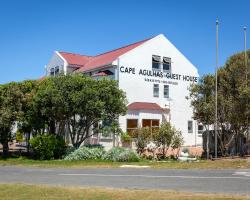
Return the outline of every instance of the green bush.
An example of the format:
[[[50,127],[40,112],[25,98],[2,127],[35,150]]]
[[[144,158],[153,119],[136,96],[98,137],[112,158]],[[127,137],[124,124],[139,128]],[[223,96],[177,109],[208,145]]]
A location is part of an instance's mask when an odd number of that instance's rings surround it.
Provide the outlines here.
[[[84,147],[91,148],[100,148],[104,149],[104,146],[101,144],[85,144]]]
[[[30,141],[31,146],[34,154],[34,156],[36,159],[45,160],[49,160],[55,158],[60,158],[65,154],[66,146],[64,139],[62,137],[53,135],[40,135],[33,137]]]
[[[22,132],[19,130],[17,130],[16,133],[16,141],[18,142],[22,142],[25,140],[23,139],[24,135],[23,132]]]
[[[116,162],[136,162],[140,160],[140,159],[139,155],[132,150],[130,149],[119,147],[115,147],[111,149],[103,155],[102,159],[107,160],[113,161]]]
[[[131,142],[132,141],[132,137],[127,133],[123,133],[121,136],[122,143],[123,142]]]
[[[69,155],[77,149],[73,146],[67,146],[66,149],[64,156],[64,158]]]
[[[102,148],[91,148],[83,146],[78,149],[77,149],[65,157],[64,160],[97,160],[102,158],[102,156],[105,152],[106,151]]]

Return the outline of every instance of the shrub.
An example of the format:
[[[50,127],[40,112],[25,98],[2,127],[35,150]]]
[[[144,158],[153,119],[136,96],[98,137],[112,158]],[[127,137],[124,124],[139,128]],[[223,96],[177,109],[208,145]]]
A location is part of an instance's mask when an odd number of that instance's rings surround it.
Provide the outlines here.
[[[64,154],[66,149],[66,145],[63,138],[59,136],[51,135],[39,135],[34,137],[30,140],[30,143],[34,154],[34,156],[36,159],[45,160],[49,160],[55,158],[60,158]]]
[[[23,131],[22,133],[20,130],[17,130],[16,133],[16,142],[22,142],[24,141],[23,137],[24,137]]]
[[[61,158],[65,155],[66,151],[66,147],[67,149],[66,144],[64,138],[60,136],[55,136],[55,141],[54,152],[53,150],[54,154],[54,158],[57,159]]]
[[[122,135],[121,133],[121,138],[122,142],[131,142],[132,141],[132,137],[127,133],[123,133]]]
[[[85,144],[84,147],[91,148],[100,148],[104,149],[104,146],[101,144]]]
[[[102,159],[107,160],[113,161],[116,162],[136,162],[140,160],[140,159],[139,155],[132,150],[130,149],[119,147],[115,147],[106,152],[102,158]]]
[[[67,146],[66,149],[65,153],[64,158],[69,155],[77,149],[73,146]]]
[[[103,154],[105,153],[104,149],[102,148],[89,148],[84,146],[77,149],[65,157],[64,160],[94,160],[101,159]]]
[[[149,128],[147,127],[139,127],[136,131],[132,132],[132,137],[136,138],[135,139],[135,141],[137,148],[137,152],[141,155],[143,152],[145,148],[150,141],[151,137],[151,132]]]
[[[183,143],[183,138],[181,132],[175,129],[169,122],[164,122],[166,123],[162,123],[158,131],[155,132],[153,136],[155,142],[157,146],[162,148],[163,152],[163,156],[165,159],[168,150],[171,146],[174,149],[176,149],[180,147]]]

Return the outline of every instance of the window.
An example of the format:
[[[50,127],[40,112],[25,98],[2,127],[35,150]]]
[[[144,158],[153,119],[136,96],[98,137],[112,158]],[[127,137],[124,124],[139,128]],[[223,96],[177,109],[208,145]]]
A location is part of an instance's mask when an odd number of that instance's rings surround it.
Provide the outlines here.
[[[131,135],[133,135],[133,133],[136,129],[137,131],[138,125],[138,120],[136,119],[127,119],[127,133]]]
[[[166,71],[170,72],[171,70],[171,58],[167,57],[163,57],[163,71]]]
[[[160,70],[160,65],[161,57],[159,56],[153,55],[152,58],[152,69],[155,70]]]
[[[95,124],[94,122],[93,129],[93,133],[92,137],[94,138],[98,138],[99,128],[99,124],[97,121]]]
[[[151,131],[151,134],[155,132],[155,131],[159,129],[159,120],[157,119],[143,119],[142,122],[142,127],[149,127]]]
[[[193,121],[188,121],[188,133],[193,133]]]
[[[159,97],[159,84],[154,84],[153,87],[153,96],[155,97]]]
[[[112,138],[112,134],[111,127],[112,121],[108,119],[104,119],[102,122],[102,131],[101,138],[104,139],[110,139]]]
[[[164,85],[164,98],[169,98],[169,85]]]
[[[198,133],[199,135],[203,133],[204,132],[204,128],[203,125],[198,125]]]
[[[55,69],[55,76],[59,74],[59,66],[56,66]]]
[[[52,68],[50,70],[50,76],[54,76],[54,72],[55,70],[56,69]]]

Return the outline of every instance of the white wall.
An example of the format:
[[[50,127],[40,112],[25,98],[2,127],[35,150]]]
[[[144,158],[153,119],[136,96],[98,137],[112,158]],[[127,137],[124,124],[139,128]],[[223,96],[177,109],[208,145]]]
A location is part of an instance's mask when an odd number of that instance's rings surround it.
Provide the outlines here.
[[[46,67],[46,76],[49,76],[50,74],[50,69],[59,66],[59,70],[61,74],[62,73],[64,72],[64,68],[65,62],[58,54],[59,53],[55,52],[54,53],[52,57]]]
[[[139,75],[139,70],[141,69],[152,70],[152,55],[158,55],[162,57],[170,57],[172,61],[172,74],[188,75],[198,77],[198,72],[196,68],[173,46],[163,35],[159,35],[127,53],[119,57],[119,66],[135,68],[135,74],[129,73],[123,73],[119,71],[118,77],[119,81],[119,87],[125,91],[129,103],[138,102],[150,102],[159,104],[163,108],[170,108],[171,122],[176,128],[181,130],[185,141],[185,145],[195,145],[195,142],[201,143],[200,138],[195,139],[195,130],[198,130],[195,127],[196,124],[193,119],[193,133],[188,133],[188,120],[192,120],[192,116],[193,112],[189,102],[186,98],[189,94],[188,88],[192,82],[184,81],[181,76],[181,80],[173,80],[166,78],[151,77]],[[160,90],[159,97],[153,97],[153,82],[149,82],[145,81],[145,78],[153,79],[161,82],[159,83]],[[171,81],[178,85],[169,84],[169,99],[164,98],[163,93],[163,88],[165,83],[161,81]],[[121,128],[126,129],[126,117],[120,117]],[[118,64],[117,61],[112,64]],[[127,117],[131,117],[130,113]]]

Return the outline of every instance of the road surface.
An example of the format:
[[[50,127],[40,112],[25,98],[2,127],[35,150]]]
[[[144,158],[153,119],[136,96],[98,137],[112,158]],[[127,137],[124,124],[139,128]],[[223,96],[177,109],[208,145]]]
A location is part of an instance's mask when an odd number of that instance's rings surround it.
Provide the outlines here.
[[[217,193],[250,195],[250,169],[232,170],[201,170],[193,169],[195,170],[173,169],[135,169],[131,168],[97,169],[83,169],[61,168],[44,168],[8,166],[0,166],[0,183],[16,183],[39,184],[43,184],[69,186],[98,187],[124,188],[139,189],[158,189],[182,191],[195,192]]]

